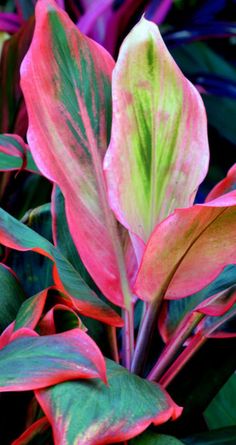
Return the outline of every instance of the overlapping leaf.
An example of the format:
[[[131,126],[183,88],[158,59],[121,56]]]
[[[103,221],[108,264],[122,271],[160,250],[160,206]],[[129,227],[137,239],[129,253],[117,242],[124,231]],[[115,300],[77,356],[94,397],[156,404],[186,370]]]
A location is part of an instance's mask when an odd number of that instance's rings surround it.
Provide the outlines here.
[[[102,160],[107,147],[110,129],[111,113],[110,83],[114,62],[108,53],[97,44],[81,34],[65,13],[58,8],[53,0],[38,0],[36,8],[36,28],[32,44],[21,68],[22,86],[29,116],[28,142],[37,165],[44,175],[57,184],[65,197],[67,217],[71,234],[84,264],[106,297],[120,306],[125,306],[121,283],[125,282],[125,274],[121,251],[116,230],[116,223],[106,199],[106,190],[102,167]]]
[[[208,165],[208,147],[205,110],[198,92],[182,74],[167,50],[156,25],[143,19],[135,26],[122,45],[116,66],[114,70],[112,83],[113,113],[111,141],[105,159],[104,166],[109,190],[110,204],[120,222],[146,242],[155,226],[178,207],[186,207],[192,204],[198,187],[206,173]]]
[[[125,369],[111,361],[107,360],[108,387],[97,380],[87,382],[67,382],[53,387],[47,390],[37,391],[36,396],[41,406],[52,425],[55,443],[71,445],[77,443],[81,445],[99,445],[117,442],[131,438],[145,430],[152,422],[157,425],[177,416],[181,411],[161,387],[146,381],[130,373]]]
[[[230,169],[226,177],[216,185],[207,197],[206,202],[208,202],[217,198],[222,195],[230,192],[236,189],[236,164],[234,164]]]
[[[215,280],[206,287],[198,292],[186,298],[175,300],[166,300],[163,304],[163,308],[161,314],[159,318],[159,329],[164,340],[164,341],[168,341],[177,327],[185,316],[187,314],[193,311],[196,307],[196,306],[209,299],[213,295],[221,293],[231,286],[235,285],[236,281],[236,265],[228,265],[223,271]],[[213,313],[210,315],[214,315]]]
[[[105,382],[106,378],[105,364],[104,359],[99,349],[93,340],[84,332],[80,329],[74,329],[65,333],[39,337],[34,331],[28,336],[22,335],[20,330],[15,332],[15,338],[11,340],[5,347],[0,350],[0,364],[1,368],[0,385],[0,392],[13,391],[33,390],[38,388],[42,388],[71,379],[88,378],[102,378]],[[34,334],[37,336],[29,336]]]
[[[22,138],[16,135],[4,134],[0,136],[0,171],[6,171],[22,169],[26,169],[35,173],[38,173],[38,170],[33,160],[30,152],[27,146],[24,142]]]
[[[54,269],[55,281],[59,290],[61,290],[72,298],[73,303],[78,310],[87,315],[105,322],[109,324],[121,326],[122,322],[121,318],[106,304],[96,296],[94,292],[90,289],[71,265],[51,243],[34,231],[17,220],[0,208],[0,243],[10,248],[22,251],[33,250],[51,259],[57,265]]]
[[[204,205],[197,205],[187,209],[179,209],[155,229],[147,245],[135,285],[136,292],[142,299],[151,301],[164,296],[169,299],[173,299],[188,296],[200,290],[216,278],[226,265],[236,263],[235,245],[236,239],[236,192],[232,192]]]

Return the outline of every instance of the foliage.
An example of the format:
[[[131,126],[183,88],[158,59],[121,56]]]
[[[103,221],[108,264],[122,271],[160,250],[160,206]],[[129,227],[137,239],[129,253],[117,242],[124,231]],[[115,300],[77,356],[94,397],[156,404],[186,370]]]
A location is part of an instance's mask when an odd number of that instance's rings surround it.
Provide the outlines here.
[[[6,422],[0,443],[25,444],[137,444],[187,444],[198,445],[230,444],[235,442],[235,416],[230,416],[235,385],[235,365],[236,267],[236,166],[211,190],[202,203],[195,204],[197,190],[208,172],[209,154],[206,113],[199,91],[212,98],[225,88],[217,70],[220,58],[203,43],[193,43],[206,28],[199,18],[204,13],[217,14],[220,2],[215,2],[215,8],[196,9],[195,1],[189,7],[189,14],[198,15],[198,20],[186,34],[191,46],[179,51],[174,47],[184,39],[171,25],[171,2],[136,2],[136,13],[146,8],[146,18],[142,17],[123,40],[115,63],[119,40],[131,28],[135,2],[97,2],[96,14],[90,1],[83,1],[83,11],[71,1],[37,0],[35,21],[30,17],[34,10],[34,1],[7,2],[0,18],[4,23],[3,30],[14,35],[10,38],[5,34],[0,66],[1,110],[0,160],[1,180],[0,238],[2,257],[0,265],[0,365],[0,410],[13,413],[17,418],[10,433]],[[163,32],[166,42],[175,42],[171,50],[187,67],[189,58],[201,55],[210,75],[204,77],[195,72],[193,62],[190,76],[197,88],[185,77],[167,49],[155,22],[161,23],[169,11],[169,24]],[[211,30],[214,36],[219,32],[235,34],[229,23],[217,23]],[[233,80],[235,70],[225,62],[224,73]],[[172,8],[181,12],[186,2],[177,1]],[[232,99],[233,89],[228,88],[226,101]],[[234,142],[231,131],[227,131],[226,138]],[[215,422],[221,411],[222,422]],[[77,26],[63,9],[67,9]]]

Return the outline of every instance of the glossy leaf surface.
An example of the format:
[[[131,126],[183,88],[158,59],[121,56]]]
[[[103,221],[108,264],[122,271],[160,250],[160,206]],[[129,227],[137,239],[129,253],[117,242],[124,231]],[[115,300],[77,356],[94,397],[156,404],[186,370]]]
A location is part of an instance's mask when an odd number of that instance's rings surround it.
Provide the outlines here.
[[[21,67],[22,86],[29,116],[28,140],[35,162],[42,173],[59,186],[65,198],[68,223],[74,242],[85,265],[106,297],[120,306],[124,306],[124,302],[120,279],[120,268],[123,279],[125,275],[121,251],[119,246],[115,220],[107,202],[105,183],[102,168],[102,160],[107,147],[110,129],[111,111],[110,84],[114,61],[108,53],[93,41],[82,35],[65,13],[58,8],[53,0],[38,0],[36,10],[36,27],[31,47]],[[99,267],[102,261],[103,267]]]
[[[20,336],[12,341],[0,351],[0,363],[2,371],[0,378],[0,392],[13,391],[22,391],[42,388],[62,382],[66,380],[83,378],[95,378],[100,377],[105,380],[106,378],[105,363],[102,355],[99,349],[92,339],[84,332],[80,329],[75,329],[64,333],[47,336]]]
[[[107,360],[108,387],[99,381],[81,382],[67,382],[53,387],[48,390],[37,391],[36,396],[41,406],[52,425],[55,443],[71,445],[77,443],[81,445],[99,445],[117,442],[131,438],[145,430],[152,422],[157,425],[163,423],[172,417],[175,418],[181,411],[161,387],[146,381],[130,373],[125,369],[111,361]]]
[[[78,309],[83,313],[87,315],[115,325],[122,326],[123,322],[116,312],[96,296],[94,292],[90,289],[71,265],[51,243],[28,227],[15,219],[2,209],[0,209],[0,242],[4,245],[13,249],[22,251],[33,250],[51,259],[56,264],[55,275],[55,281],[58,289],[71,297],[74,305]]]
[[[167,50],[157,27],[143,18],[133,29],[122,45],[117,63],[114,70],[112,83],[113,115],[111,141],[105,159],[104,165],[108,186],[110,204],[120,222],[146,242],[155,226],[178,207],[186,207],[192,204],[198,187],[207,172],[209,159],[205,111],[200,95],[182,74]]]
[[[150,301],[165,294],[165,298],[172,299],[189,296],[203,288],[216,278],[226,265],[236,263],[236,258],[234,246],[236,229],[236,192],[232,192],[220,198],[203,205],[197,205],[187,209],[180,209],[156,227],[147,245],[138,275],[135,287],[136,292],[142,299]]]

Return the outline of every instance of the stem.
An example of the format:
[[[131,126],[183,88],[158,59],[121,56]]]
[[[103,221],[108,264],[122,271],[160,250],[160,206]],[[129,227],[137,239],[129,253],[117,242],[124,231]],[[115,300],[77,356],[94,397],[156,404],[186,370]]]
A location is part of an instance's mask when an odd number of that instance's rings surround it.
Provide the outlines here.
[[[149,350],[151,341],[150,341],[155,327],[155,323],[157,318],[157,314],[162,300],[162,298],[158,298],[158,299],[151,303],[149,305],[143,319],[139,332],[137,340],[136,348],[135,349],[131,369],[131,371],[137,374],[141,374]]]
[[[107,329],[109,342],[111,349],[112,357],[115,362],[119,364],[119,354],[117,342],[116,327],[107,325]]]
[[[189,360],[198,350],[206,341],[208,339],[201,333],[197,333],[191,340],[188,345],[185,349],[178,357],[171,366],[165,373],[162,377],[159,382],[164,388],[166,388]]]
[[[204,316],[204,315],[196,312],[192,312],[185,317],[184,318],[174,333],[162,352],[156,363],[150,372],[147,378],[149,380],[153,380],[158,381],[163,373],[174,357],[189,335],[198,324]]]
[[[123,343],[123,364],[129,371],[131,368],[131,363],[134,351],[134,315],[133,306],[131,302],[130,308],[129,310],[125,309],[123,313],[124,315],[124,322],[125,324],[123,332],[123,339],[122,337]]]

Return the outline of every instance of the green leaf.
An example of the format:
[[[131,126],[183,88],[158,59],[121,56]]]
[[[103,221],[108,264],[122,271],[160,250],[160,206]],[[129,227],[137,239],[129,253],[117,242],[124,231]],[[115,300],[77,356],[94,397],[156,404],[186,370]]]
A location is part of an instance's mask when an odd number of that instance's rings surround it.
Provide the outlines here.
[[[228,79],[235,82],[236,74],[236,69],[204,43],[202,42],[195,42],[190,44],[177,47],[171,49],[171,53],[178,64],[187,76],[202,74],[207,73],[218,75],[225,78],[225,82]],[[208,122],[217,129],[220,134],[225,137],[234,144],[236,143],[235,129],[234,124],[236,113],[236,101],[233,99],[206,94],[202,95],[207,112]]]
[[[20,280],[27,295],[32,296],[50,286],[53,284],[52,271],[53,264],[49,259],[34,252],[22,252],[12,251],[8,259],[8,263],[16,273]],[[44,204],[44,205],[28,212],[23,219],[26,224],[36,232],[51,242],[52,241],[51,218],[50,204]]]
[[[157,425],[179,414],[180,410],[161,387],[130,373],[126,369],[107,359],[107,365],[108,387],[97,380],[87,382],[83,381],[67,382],[55,386],[47,390],[36,391],[36,396],[41,406],[52,425],[55,443],[59,443],[87,445],[111,443],[129,439],[145,430],[152,422]]]
[[[220,390],[219,392],[209,405],[205,411],[204,414],[208,427],[211,429],[221,428],[229,426],[236,426],[236,374],[233,374],[230,378]]]
[[[130,445],[183,445],[183,442],[173,437],[168,435],[158,434],[154,432],[148,431],[142,434],[142,435],[135,438],[130,441]]]
[[[19,282],[16,277],[10,269],[4,265],[0,263],[0,325],[0,332],[2,332],[15,318],[19,308],[25,299],[25,295],[23,290]]]
[[[213,431],[196,435],[192,436],[191,437],[182,439],[183,443],[186,445],[235,445],[236,441],[236,426],[233,427],[232,427],[221,429],[217,429]]]

